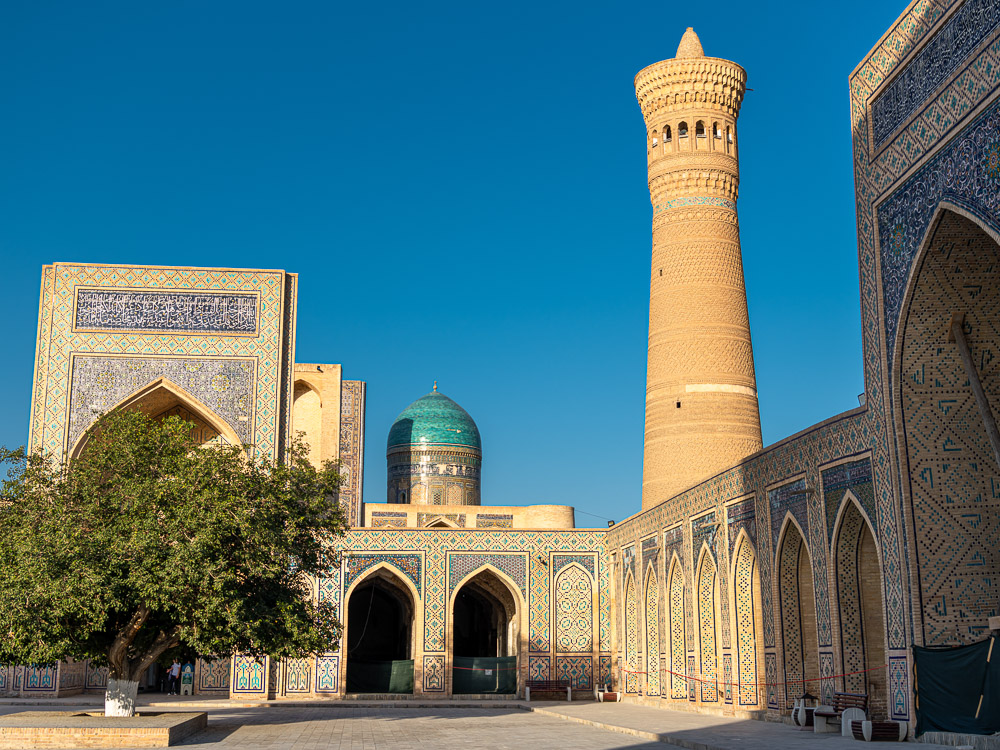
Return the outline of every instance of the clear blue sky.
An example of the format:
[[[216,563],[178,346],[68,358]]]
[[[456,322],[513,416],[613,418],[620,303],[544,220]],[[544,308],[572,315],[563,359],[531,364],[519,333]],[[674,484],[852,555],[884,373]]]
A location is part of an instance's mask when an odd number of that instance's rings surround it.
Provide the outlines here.
[[[366,500],[385,498],[385,438],[394,416],[438,381],[478,422],[483,440],[485,504],[565,503],[616,521],[638,510],[640,501],[651,213],[646,185],[645,130],[631,84],[639,68],[673,55],[684,28],[694,25],[708,55],[733,59],[748,69],[750,87],[740,116],[742,241],[765,444],[857,405],[863,387],[847,75],[904,8],[903,2],[651,4],[647,2],[365,3],[212,1],[94,2],[10,2],[0,9],[0,252],[5,264],[0,310],[5,325],[5,366],[0,369],[0,443],[17,446],[26,440],[41,265],[56,261],[280,268],[300,273],[297,361],[343,363],[346,377],[368,381]],[[578,524],[602,523],[581,513]]]

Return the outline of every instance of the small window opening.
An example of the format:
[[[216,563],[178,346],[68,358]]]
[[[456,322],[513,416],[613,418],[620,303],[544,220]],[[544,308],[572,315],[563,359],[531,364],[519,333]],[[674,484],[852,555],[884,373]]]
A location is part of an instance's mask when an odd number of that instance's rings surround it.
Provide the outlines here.
[[[682,402],[678,401],[676,403],[676,408],[681,408],[681,403]]]
[[[664,128],[663,137],[664,143],[670,142],[672,139],[672,135],[671,128],[669,125]]]
[[[684,138],[688,137],[688,126],[686,122],[681,122],[678,127],[679,138]]]
[[[713,134],[715,139],[722,139],[722,132],[720,127],[718,123],[713,123]]]
[[[706,135],[704,121],[697,121],[696,126],[696,138],[705,138]]]
[[[659,276],[663,277],[662,276],[662,269],[663,268],[659,269]]]

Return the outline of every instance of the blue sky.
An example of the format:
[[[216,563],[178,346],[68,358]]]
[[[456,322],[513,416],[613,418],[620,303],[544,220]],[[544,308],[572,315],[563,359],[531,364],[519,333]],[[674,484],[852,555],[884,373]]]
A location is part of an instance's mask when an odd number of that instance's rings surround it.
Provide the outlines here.
[[[622,519],[640,505],[651,212],[646,185],[645,130],[631,83],[639,68],[673,55],[684,28],[694,26],[708,55],[732,59],[747,68],[749,91],[740,117],[742,242],[765,445],[854,406],[863,388],[847,75],[904,8],[900,2],[776,3],[655,4],[632,2],[398,3],[94,2],[5,3],[0,16],[0,254],[5,262],[0,312],[6,324],[6,366],[0,370],[0,444],[17,445],[26,441],[41,265],[59,261],[281,268],[301,274],[296,361],[343,363],[346,377],[368,381],[365,500],[379,502],[385,497],[385,436],[394,417],[435,381],[477,419],[484,442],[484,504],[567,503],[601,518]],[[603,523],[580,513],[579,525]]]

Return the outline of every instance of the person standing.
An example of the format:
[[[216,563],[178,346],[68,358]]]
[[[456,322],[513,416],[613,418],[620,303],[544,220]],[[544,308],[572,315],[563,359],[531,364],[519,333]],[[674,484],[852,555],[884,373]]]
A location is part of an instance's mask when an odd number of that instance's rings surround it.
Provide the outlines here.
[[[177,695],[179,692],[179,680],[181,668],[179,661],[175,658],[168,671],[168,695]]]

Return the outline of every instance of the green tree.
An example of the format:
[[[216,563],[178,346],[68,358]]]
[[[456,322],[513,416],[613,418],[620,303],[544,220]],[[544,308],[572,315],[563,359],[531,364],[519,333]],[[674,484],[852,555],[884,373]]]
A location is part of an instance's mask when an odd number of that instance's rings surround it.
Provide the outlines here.
[[[324,573],[336,560],[333,538],[345,530],[344,513],[335,498],[340,478],[333,461],[318,470],[309,463],[303,441],[296,441],[282,462],[247,458],[238,446],[197,447],[191,440],[191,424],[173,416],[157,421],[137,411],[122,411],[103,416],[90,431],[84,453],[69,464],[60,464],[43,455],[0,449],[0,460],[9,465],[0,503],[0,662],[42,664],[70,656],[109,666],[106,714],[133,715],[138,678],[164,653],[179,646],[202,655],[297,655],[334,649],[341,630],[332,608],[310,598],[310,578]]]

